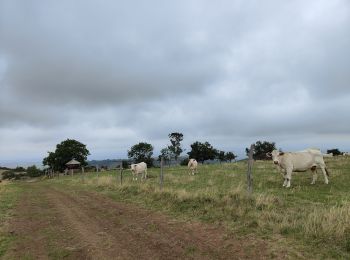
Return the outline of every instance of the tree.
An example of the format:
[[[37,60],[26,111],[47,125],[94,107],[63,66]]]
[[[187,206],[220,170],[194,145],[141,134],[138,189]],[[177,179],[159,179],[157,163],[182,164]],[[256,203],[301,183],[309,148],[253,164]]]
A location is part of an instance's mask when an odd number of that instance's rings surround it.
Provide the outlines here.
[[[340,149],[329,149],[328,151],[327,149],[327,154],[328,154],[332,153],[334,157],[335,156],[338,156],[344,154],[338,150]]]
[[[168,135],[168,136],[170,139],[171,144],[168,148],[174,156],[175,160],[176,162],[178,158],[183,151],[183,150],[181,147],[181,142],[183,139],[183,135],[184,134],[175,132]]]
[[[48,152],[48,156],[43,159],[43,164],[48,166],[56,171],[63,171],[66,167],[66,163],[73,159],[75,159],[81,163],[81,166],[87,166],[87,156],[90,154],[88,150],[85,145],[80,142],[73,139],[68,139],[63,141],[59,144],[57,144],[55,152]]]
[[[163,157],[165,164],[167,161],[170,167],[170,164],[172,153],[169,148],[170,147],[165,147],[167,148],[163,148],[160,152],[160,155],[158,157],[158,161],[161,161],[162,156]]]
[[[254,160],[269,160],[269,159],[266,155],[266,153],[268,153],[276,149],[275,144],[274,142],[270,142],[264,141],[265,142],[258,141],[255,143],[255,147],[253,155]],[[249,148],[246,148],[246,153],[248,157],[249,152]]]
[[[226,161],[227,160],[226,155],[227,154],[223,151],[217,151],[217,158],[219,159],[220,163]]]
[[[236,159],[238,157],[232,152],[227,152],[226,155],[226,160],[230,161],[231,163],[231,161]]]
[[[152,145],[145,142],[140,142],[140,143],[133,146],[131,148],[128,152],[128,158],[132,158],[134,161],[134,163],[145,162],[149,168],[150,167],[153,166],[153,161],[152,157],[153,153],[153,147]]]
[[[210,160],[215,159],[217,152],[217,150],[213,148],[213,146],[209,143],[207,142],[203,143],[196,141],[195,143],[191,144],[191,150],[188,154],[190,158],[193,158],[202,163],[206,160]]]

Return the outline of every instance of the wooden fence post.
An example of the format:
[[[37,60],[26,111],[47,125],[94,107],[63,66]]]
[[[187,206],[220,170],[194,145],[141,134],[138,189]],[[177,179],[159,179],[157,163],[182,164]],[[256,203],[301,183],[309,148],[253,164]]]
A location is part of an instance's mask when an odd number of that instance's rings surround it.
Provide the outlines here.
[[[164,189],[163,188],[163,164],[164,160],[162,156],[161,158],[160,167],[160,190]]]
[[[122,185],[123,179],[123,168],[121,164],[120,166],[120,185]]]
[[[247,179],[247,189],[250,195],[253,191],[253,177],[252,173],[253,159],[253,155],[254,149],[255,147],[253,143],[250,147],[249,154],[248,162]]]
[[[84,167],[81,168],[82,172],[81,171],[82,179],[83,184],[85,180],[85,172]]]

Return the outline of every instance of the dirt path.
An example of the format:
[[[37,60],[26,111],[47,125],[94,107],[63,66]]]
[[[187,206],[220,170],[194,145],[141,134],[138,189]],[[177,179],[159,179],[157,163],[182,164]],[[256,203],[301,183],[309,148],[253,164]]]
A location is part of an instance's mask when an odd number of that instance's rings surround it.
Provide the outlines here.
[[[93,192],[61,190],[37,183],[26,184],[28,188],[16,210],[14,217],[9,224],[8,229],[17,239],[4,259],[143,259],[271,259],[265,242],[252,238],[243,240],[239,240],[226,232],[223,228],[197,223],[184,223],[163,215],[146,210],[133,205],[116,202],[102,195]]]

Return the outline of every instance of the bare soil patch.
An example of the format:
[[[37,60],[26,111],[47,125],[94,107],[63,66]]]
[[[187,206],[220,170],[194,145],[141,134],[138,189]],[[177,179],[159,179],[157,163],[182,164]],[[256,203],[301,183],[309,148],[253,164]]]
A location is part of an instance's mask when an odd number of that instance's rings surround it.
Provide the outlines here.
[[[17,238],[5,257],[9,259],[146,259],[267,259],[271,258],[266,242],[253,237],[240,239],[231,234],[221,227],[199,223],[185,223],[171,218],[162,214],[153,212],[133,205],[116,202],[100,194],[94,192],[63,190],[38,183],[26,183],[27,190],[15,211],[15,215],[8,225],[8,231]],[[275,257],[284,258],[280,255]]]

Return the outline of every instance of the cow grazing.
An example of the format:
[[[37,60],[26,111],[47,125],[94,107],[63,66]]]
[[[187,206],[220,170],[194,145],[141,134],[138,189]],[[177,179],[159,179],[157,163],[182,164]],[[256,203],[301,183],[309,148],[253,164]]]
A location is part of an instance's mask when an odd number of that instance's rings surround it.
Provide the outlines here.
[[[273,163],[279,167],[284,177],[284,181],[283,186],[289,188],[291,183],[291,178],[292,172],[304,172],[310,169],[313,173],[313,178],[311,184],[314,184],[317,178],[317,168],[320,168],[323,173],[326,185],[328,182],[328,178],[329,174],[324,161],[323,156],[330,157],[333,155],[328,155],[322,154],[320,150],[316,149],[308,149],[298,152],[282,152],[275,150],[268,154],[268,156],[272,157]]]
[[[188,167],[190,171],[189,170],[189,175],[192,175],[190,174],[195,175],[193,174],[197,173],[197,168],[198,164],[196,160],[197,159],[190,159],[188,163]]]
[[[142,174],[142,179],[146,179],[147,177],[147,164],[145,162],[141,162],[137,164],[131,164],[131,169],[133,177],[133,180],[137,180],[139,174]]]

